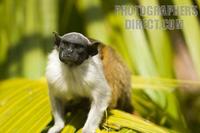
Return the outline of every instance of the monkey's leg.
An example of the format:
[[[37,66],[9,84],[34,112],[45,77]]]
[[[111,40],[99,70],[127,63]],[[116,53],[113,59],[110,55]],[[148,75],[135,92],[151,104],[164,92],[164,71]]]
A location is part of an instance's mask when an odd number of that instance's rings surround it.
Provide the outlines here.
[[[102,119],[104,112],[108,106],[110,99],[110,93],[108,90],[106,94],[106,92],[100,93],[102,92],[96,92],[93,94],[93,98],[92,101],[93,99],[91,106],[86,122],[83,128],[83,133],[95,133],[96,127],[97,129]]]
[[[127,93],[123,93],[123,94],[118,100],[118,104],[116,108],[122,110],[123,110],[129,113],[133,113],[134,112],[134,108],[131,102],[131,93],[129,92]]]
[[[63,129],[65,124],[64,119],[64,108],[65,108],[63,103],[61,102],[63,101],[61,101],[50,94],[50,98],[52,110],[53,115],[54,119],[54,123],[53,127],[51,127],[48,131],[48,133],[57,133],[61,131],[61,129]]]

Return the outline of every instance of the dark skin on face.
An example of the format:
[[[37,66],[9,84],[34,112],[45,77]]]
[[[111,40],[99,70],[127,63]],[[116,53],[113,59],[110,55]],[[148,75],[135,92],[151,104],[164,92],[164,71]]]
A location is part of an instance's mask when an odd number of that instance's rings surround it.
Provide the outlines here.
[[[89,55],[87,48],[88,47],[80,44],[74,44],[69,42],[63,41],[61,41],[59,48],[59,59],[64,63],[70,65],[80,65],[84,60],[88,59]]]
[[[93,56],[97,54],[98,52],[98,46],[99,42],[95,41],[90,44],[84,43],[86,42],[82,43],[80,40],[81,44],[79,43],[73,43],[77,41],[78,40],[70,40],[65,37],[60,37],[57,33],[53,33],[55,34],[55,43],[57,48],[59,52],[59,57],[60,61],[61,61],[69,66],[74,66],[79,65],[81,64],[91,56]],[[76,34],[72,36],[77,36],[81,37],[82,36]],[[79,39],[78,37],[75,39]]]

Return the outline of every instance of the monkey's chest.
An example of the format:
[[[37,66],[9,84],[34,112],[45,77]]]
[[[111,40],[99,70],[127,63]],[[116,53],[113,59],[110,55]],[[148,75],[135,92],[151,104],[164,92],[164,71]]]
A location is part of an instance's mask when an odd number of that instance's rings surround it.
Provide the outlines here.
[[[71,99],[78,97],[90,97],[91,95],[91,93],[94,88],[94,84],[96,84],[95,80],[91,80],[91,78],[89,78],[83,73],[78,73],[68,72],[67,75],[59,77],[57,80],[57,81],[54,91],[55,95],[57,95],[59,97],[63,97],[63,98],[68,100]]]
[[[53,95],[60,97],[64,99],[72,99],[78,97],[88,97],[90,98],[92,94],[96,89],[101,87],[102,86],[106,83],[104,78],[103,71],[99,62],[99,58],[100,57],[96,56],[91,59],[86,61],[82,64],[79,66],[74,68],[70,68],[61,63],[58,59],[53,57],[49,60],[53,60],[48,63],[47,70],[46,74],[49,85],[50,85],[49,88]]]
[[[67,81],[66,79],[67,83],[67,93],[69,93],[76,97],[76,96],[81,97],[90,97],[90,94],[93,89],[93,85],[91,84],[94,84],[90,81],[89,81],[80,75],[71,75],[70,78],[69,76]]]

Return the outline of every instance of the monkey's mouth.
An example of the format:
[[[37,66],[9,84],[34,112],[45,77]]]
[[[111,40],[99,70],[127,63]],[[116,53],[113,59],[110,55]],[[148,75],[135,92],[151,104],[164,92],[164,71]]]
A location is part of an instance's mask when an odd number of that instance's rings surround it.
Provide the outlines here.
[[[82,64],[82,61],[81,61],[77,59],[73,59],[69,58],[71,59],[60,59],[61,62],[69,66],[76,66]]]

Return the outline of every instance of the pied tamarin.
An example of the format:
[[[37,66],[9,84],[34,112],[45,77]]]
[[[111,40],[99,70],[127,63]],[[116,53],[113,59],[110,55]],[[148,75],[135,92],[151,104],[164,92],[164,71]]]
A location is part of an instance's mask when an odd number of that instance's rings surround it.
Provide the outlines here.
[[[131,104],[130,95],[131,95],[130,88],[131,87],[130,82],[131,74],[127,67],[123,62],[120,56],[110,47],[105,45],[98,41],[90,39],[79,33],[71,32],[61,36],[55,33],[55,47],[53,51],[49,54],[47,66],[46,71],[46,77],[48,82],[49,94],[51,104],[52,112],[54,119],[54,124],[48,131],[48,133],[56,133],[60,132],[63,128],[65,124],[64,116],[65,114],[65,108],[69,102],[83,98],[88,98],[91,104],[87,119],[83,127],[82,133],[95,133],[95,131],[98,127],[102,119],[104,112],[108,108],[115,108],[123,110],[127,112],[132,112],[133,108]]]

